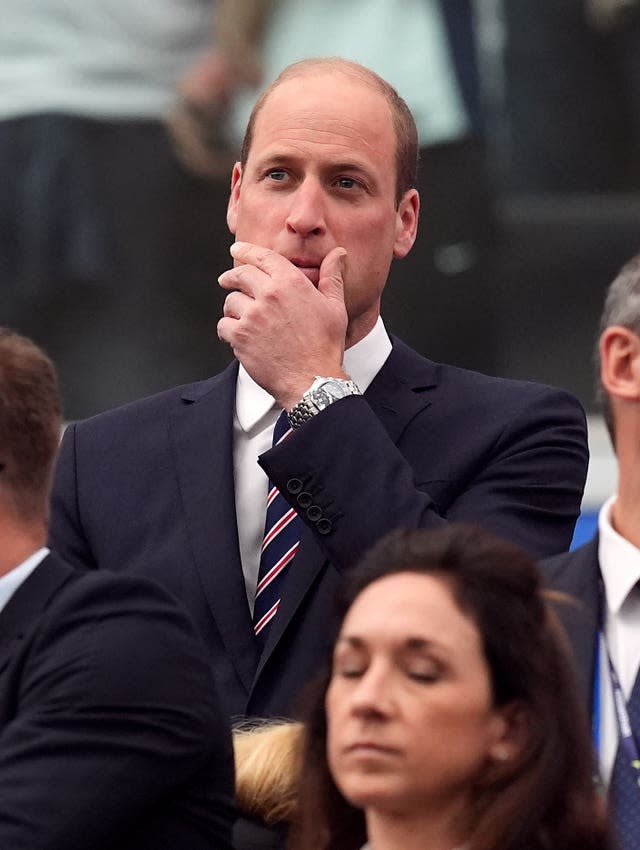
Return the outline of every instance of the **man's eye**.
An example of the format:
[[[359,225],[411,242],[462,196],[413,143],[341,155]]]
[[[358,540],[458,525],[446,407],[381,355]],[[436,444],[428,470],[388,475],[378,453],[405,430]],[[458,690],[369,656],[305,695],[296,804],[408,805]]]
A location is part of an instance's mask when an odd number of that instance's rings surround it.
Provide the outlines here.
[[[286,171],[280,169],[276,169],[268,172],[269,179],[279,182],[283,181],[286,177]]]
[[[349,177],[342,177],[337,180],[337,185],[342,189],[352,189],[358,186],[358,182],[354,179]]]

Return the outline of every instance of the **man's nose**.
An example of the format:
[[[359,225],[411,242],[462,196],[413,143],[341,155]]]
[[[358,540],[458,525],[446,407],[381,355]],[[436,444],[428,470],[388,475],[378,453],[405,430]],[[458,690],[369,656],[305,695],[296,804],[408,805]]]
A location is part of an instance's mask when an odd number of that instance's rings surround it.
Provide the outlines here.
[[[325,200],[322,188],[318,181],[311,179],[305,179],[291,196],[291,204],[286,221],[286,228],[304,238],[313,235],[321,235],[326,231],[325,214]]]

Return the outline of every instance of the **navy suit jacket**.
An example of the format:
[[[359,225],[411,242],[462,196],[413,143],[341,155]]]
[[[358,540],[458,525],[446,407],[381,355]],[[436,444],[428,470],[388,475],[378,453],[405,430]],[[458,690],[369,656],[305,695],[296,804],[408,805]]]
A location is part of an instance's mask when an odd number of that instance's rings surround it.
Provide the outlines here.
[[[255,643],[240,562],[235,513],[232,432],[237,364],[207,381],[172,390],[69,427],[64,436],[57,465],[52,501],[51,544],[74,564],[152,575],[185,602],[208,644],[230,715],[292,715],[302,686],[320,665],[331,637],[331,612],[344,575],[364,551],[385,532],[398,527],[433,527],[446,520],[477,522],[542,557],[568,548],[579,509],[588,460],[584,414],[578,402],[567,393],[535,384],[502,380],[431,362],[394,339],[393,351],[363,397],[351,396],[336,402],[258,460],[295,508],[300,491],[311,496],[315,511],[300,510],[306,526],[293,566],[288,570],[281,605],[260,658]]]
[[[571,597],[574,603],[564,602],[558,603],[557,610],[570,642],[574,664],[585,706],[590,716],[592,709],[594,665],[599,621],[599,581],[600,571],[598,557],[598,546],[599,538],[597,534],[593,539],[576,550],[546,559],[540,564],[546,582],[551,588]]]
[[[205,651],[185,613],[163,589],[135,577],[75,570],[52,553],[41,562],[0,611],[0,848],[10,850],[231,850],[231,827],[233,820],[233,762],[228,723],[217,697]]]

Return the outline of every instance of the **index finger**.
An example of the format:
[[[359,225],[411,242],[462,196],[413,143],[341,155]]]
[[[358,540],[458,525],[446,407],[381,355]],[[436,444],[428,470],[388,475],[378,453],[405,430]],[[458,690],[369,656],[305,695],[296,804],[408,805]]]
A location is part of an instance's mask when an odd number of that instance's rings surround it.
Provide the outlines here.
[[[280,272],[289,271],[295,267],[292,263],[280,254],[273,250],[250,243],[238,241],[232,244],[230,248],[230,252],[234,260],[239,263],[252,265],[271,276]]]

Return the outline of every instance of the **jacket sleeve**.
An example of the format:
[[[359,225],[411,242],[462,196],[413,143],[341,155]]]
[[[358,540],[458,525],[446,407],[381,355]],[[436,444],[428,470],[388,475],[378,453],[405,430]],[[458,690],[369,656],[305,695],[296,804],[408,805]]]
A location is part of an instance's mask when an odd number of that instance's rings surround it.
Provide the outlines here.
[[[69,850],[73,848],[185,847],[229,849],[233,807],[233,767],[229,729],[220,710],[208,662],[187,618],[167,594],[149,583],[101,572],[84,575],[58,594],[12,665],[15,700],[13,715],[0,732],[0,847],[18,850]]]
[[[577,400],[563,391],[532,384],[502,407],[497,399],[495,412],[476,418],[474,411],[446,419],[442,425],[426,410],[394,441],[364,397],[351,396],[336,402],[301,427],[291,437],[261,456],[261,465],[306,522],[330,560],[341,570],[353,564],[374,541],[393,528],[430,528],[448,520],[476,523],[522,546],[536,557],[567,550],[579,512],[588,460],[585,416]]]

